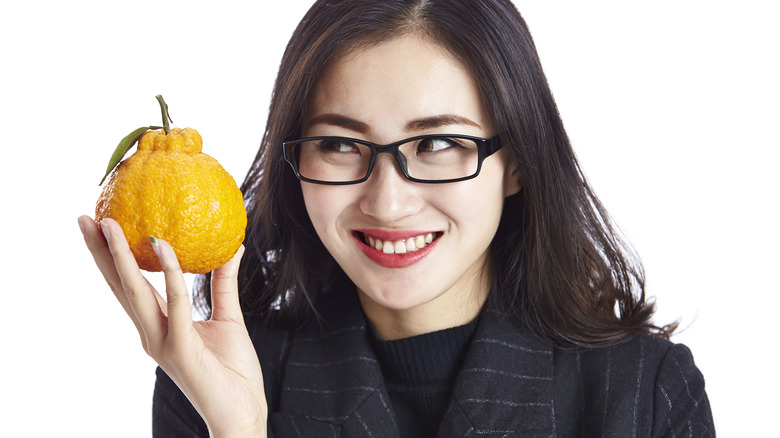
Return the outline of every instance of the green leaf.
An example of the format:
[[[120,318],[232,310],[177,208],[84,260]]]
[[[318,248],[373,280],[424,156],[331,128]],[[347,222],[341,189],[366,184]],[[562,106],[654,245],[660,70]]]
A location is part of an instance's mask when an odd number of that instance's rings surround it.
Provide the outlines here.
[[[160,129],[160,127],[154,126],[148,126],[136,129],[126,136],[121,140],[110,158],[106,172],[98,185],[102,185],[105,179],[110,173],[119,163],[128,151],[140,138],[145,132],[151,129]]]

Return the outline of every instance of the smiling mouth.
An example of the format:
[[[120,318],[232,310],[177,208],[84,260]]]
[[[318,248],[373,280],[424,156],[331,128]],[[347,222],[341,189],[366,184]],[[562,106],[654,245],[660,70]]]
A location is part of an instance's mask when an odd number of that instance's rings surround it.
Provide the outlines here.
[[[428,233],[405,239],[397,240],[383,240],[373,236],[367,235],[361,232],[356,232],[357,237],[365,244],[370,247],[386,254],[403,254],[417,251],[424,248],[438,238],[442,234],[438,232]]]

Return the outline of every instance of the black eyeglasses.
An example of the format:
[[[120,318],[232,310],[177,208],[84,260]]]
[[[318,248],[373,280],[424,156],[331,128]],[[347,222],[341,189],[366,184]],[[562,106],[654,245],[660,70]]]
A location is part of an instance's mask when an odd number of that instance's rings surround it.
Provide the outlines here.
[[[303,181],[320,184],[335,185],[357,184],[367,180],[374,166],[378,153],[389,153],[394,157],[404,177],[411,181],[422,183],[446,183],[467,180],[475,177],[479,174],[483,160],[502,148],[496,137],[488,139],[463,135],[437,135],[417,136],[386,145],[379,145],[366,141],[352,138],[328,136],[304,138],[283,143],[285,160],[290,164],[297,178]]]

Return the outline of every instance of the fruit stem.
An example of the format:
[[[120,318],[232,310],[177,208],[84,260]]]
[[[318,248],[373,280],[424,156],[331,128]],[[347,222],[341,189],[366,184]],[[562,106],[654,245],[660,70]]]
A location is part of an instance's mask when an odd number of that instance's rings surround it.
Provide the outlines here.
[[[168,134],[170,133],[170,123],[173,122],[169,115],[168,110],[168,106],[163,99],[162,95],[157,95],[156,98],[159,102],[162,114],[163,126],[165,133]]]

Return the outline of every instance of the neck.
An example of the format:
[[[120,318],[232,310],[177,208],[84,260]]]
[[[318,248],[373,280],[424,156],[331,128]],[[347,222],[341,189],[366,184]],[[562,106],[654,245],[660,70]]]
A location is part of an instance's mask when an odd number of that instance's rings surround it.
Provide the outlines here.
[[[359,289],[358,294],[362,308],[381,340],[396,340],[433,332],[463,325],[472,321],[478,316],[487,297],[489,286],[486,281],[479,281],[470,288],[470,293],[456,293],[449,291],[428,302],[406,309],[399,309],[387,308],[376,302]]]

